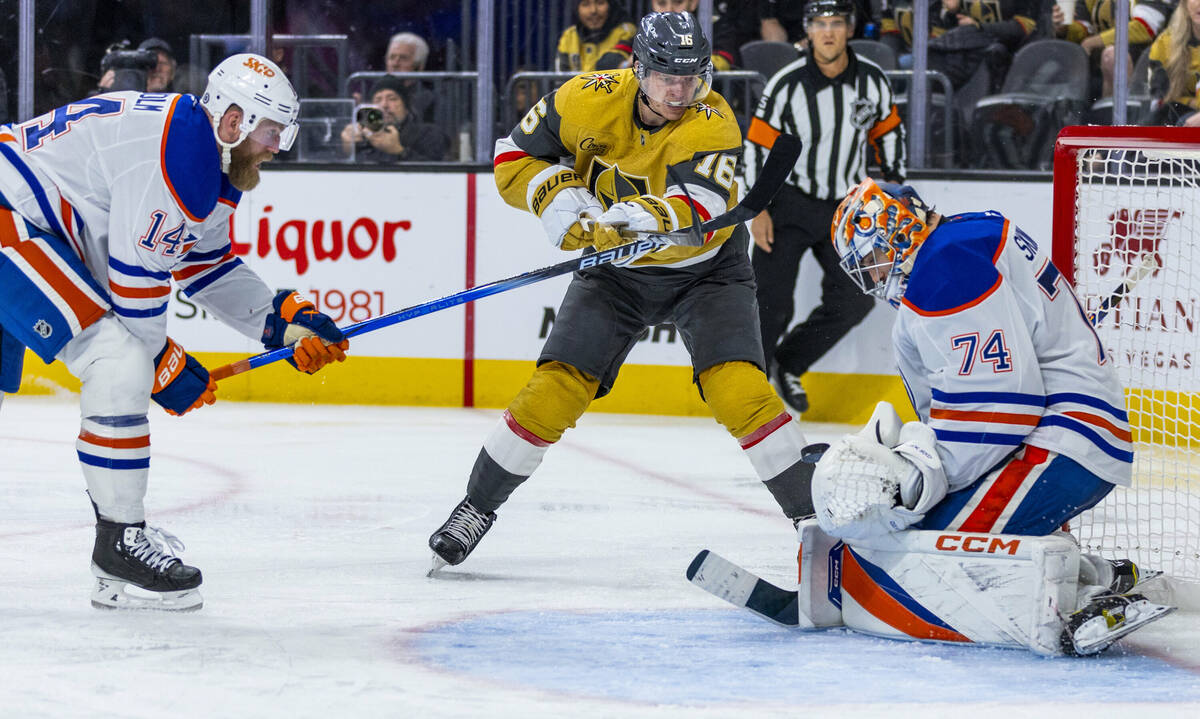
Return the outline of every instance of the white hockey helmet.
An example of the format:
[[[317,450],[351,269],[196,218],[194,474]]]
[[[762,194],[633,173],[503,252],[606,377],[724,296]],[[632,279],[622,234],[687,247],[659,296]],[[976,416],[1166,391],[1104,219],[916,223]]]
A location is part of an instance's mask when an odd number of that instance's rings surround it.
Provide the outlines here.
[[[239,139],[231,144],[216,139],[223,149],[223,171],[228,169],[228,151],[248,137],[266,146],[283,151],[290,149],[298,130],[299,101],[297,94],[284,73],[275,63],[257,54],[241,53],[226,58],[211,71],[201,103],[213,119],[215,133],[217,124],[231,105],[237,105],[243,112]]]

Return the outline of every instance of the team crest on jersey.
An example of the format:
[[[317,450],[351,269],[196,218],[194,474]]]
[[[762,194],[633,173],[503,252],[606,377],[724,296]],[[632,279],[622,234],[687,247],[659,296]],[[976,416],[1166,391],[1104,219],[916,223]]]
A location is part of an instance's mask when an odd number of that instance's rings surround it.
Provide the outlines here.
[[[609,73],[596,73],[589,76],[582,89],[592,88],[598,92],[602,90],[608,94],[612,94],[614,85],[620,84],[615,74]]]
[[[645,194],[649,194],[649,177],[632,175],[622,172],[617,164],[610,166],[594,157],[588,170],[586,180],[588,188],[605,209],[619,202],[628,201]]]
[[[853,102],[851,110],[851,123],[856,129],[865,130],[873,125],[876,112],[875,104],[871,100],[860,98]]]
[[[698,113],[703,113],[709,120],[714,114],[723,120],[725,116],[716,108],[701,102],[697,102],[690,107]]]

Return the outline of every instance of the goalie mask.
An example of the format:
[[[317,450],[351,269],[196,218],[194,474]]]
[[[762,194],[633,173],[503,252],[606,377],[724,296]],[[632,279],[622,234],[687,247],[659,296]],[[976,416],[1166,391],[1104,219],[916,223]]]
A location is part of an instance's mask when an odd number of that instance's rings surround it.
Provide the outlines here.
[[[705,97],[711,89],[712,70],[710,45],[693,14],[686,12],[680,13],[650,13],[641,19],[638,32],[633,40],[634,70],[641,91],[647,98],[672,107],[687,107]]]
[[[911,187],[886,183],[878,183],[867,177],[847,194],[837,209],[831,226],[831,238],[842,268],[864,293],[886,300],[896,307],[903,296],[917,251],[931,232],[928,221],[932,208],[924,203]]]
[[[211,115],[216,135],[218,123],[230,106],[237,105],[243,112],[238,141],[226,143],[217,136],[218,145],[222,148],[222,172],[228,172],[230,160],[230,150],[248,138],[272,149],[283,151],[290,149],[298,130],[299,101],[296,92],[282,70],[274,63],[262,56],[250,53],[242,53],[227,58],[217,65],[209,75],[207,86],[200,103]]]

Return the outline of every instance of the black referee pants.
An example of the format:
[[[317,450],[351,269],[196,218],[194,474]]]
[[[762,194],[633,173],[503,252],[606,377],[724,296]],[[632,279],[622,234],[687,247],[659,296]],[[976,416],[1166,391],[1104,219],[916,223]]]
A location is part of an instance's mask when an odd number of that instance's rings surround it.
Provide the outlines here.
[[[830,226],[839,201],[816,199],[801,192],[791,185],[784,185],[768,210],[774,224],[774,241],[770,254],[755,245],[751,256],[756,279],[761,331],[766,358],[773,358],[787,371],[798,376],[804,373],[869,313],[874,305],[874,299],[862,293],[841,268],[830,239]],[[805,252],[811,249],[824,274],[821,284],[821,302],[804,321],[783,336],[792,320],[794,312],[794,294],[800,262]]]

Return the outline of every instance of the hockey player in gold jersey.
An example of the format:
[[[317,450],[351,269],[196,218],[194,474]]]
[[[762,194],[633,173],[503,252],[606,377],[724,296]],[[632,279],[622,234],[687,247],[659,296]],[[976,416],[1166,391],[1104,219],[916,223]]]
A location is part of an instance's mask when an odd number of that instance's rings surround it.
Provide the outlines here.
[[[746,230],[741,225],[713,232],[689,245],[672,245],[619,266],[606,265],[575,273],[533,374],[484,443],[468,480],[467,495],[430,539],[436,567],[462,562],[492,525],[501,504],[538,467],[545,452],[571,428],[593,400],[611,390],[622,363],[647,325],[674,323],[691,355],[695,379],[716,420],[734,436],[789,519],[811,515],[810,466],[799,461],[805,437],[766,379]],[[535,105],[508,137],[496,142],[494,179],[507,203],[538,215],[551,243],[564,250],[605,249],[624,243],[618,229],[667,233],[723,213],[736,203],[736,170],[742,135],[726,101],[711,89],[710,45],[690,13],[653,13],[643,18],[634,41],[634,68],[578,75]]]

